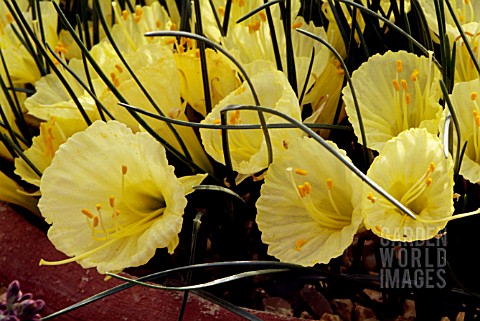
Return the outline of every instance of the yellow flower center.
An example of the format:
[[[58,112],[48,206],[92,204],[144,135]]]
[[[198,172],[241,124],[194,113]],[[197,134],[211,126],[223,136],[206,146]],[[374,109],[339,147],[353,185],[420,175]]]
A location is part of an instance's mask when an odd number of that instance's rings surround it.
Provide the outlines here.
[[[110,196],[108,201],[110,210],[110,215],[104,211],[103,204],[99,203],[95,205],[95,213],[85,207],[80,213],[86,217],[86,224],[92,233],[92,239],[98,242],[98,246],[86,252],[71,258],[59,261],[49,261],[41,260],[39,265],[57,265],[64,264],[80,260],[94,254],[120,240],[143,232],[151,226],[153,221],[164,213],[165,206],[161,206],[157,209],[149,212],[144,212],[131,206],[126,199],[127,197],[125,189],[125,177],[127,173],[127,166],[122,164],[122,170],[121,193],[118,204],[114,195]],[[122,207],[122,212],[117,208]]]
[[[419,177],[410,187],[403,195],[400,200],[402,204],[411,209],[410,205],[415,201],[419,199],[427,188],[431,186],[433,182],[431,175],[435,170],[435,165],[432,161],[428,166],[424,174]],[[406,219],[411,217],[399,210],[397,212],[402,215],[402,219],[398,228],[401,229]],[[372,204],[376,203],[377,199],[372,192],[368,192],[367,198]],[[380,199],[382,204],[392,206],[388,201],[384,199]],[[417,214],[417,220],[423,223],[424,219],[423,221]],[[417,209],[417,213],[421,213],[421,209]],[[378,226],[375,228],[380,231]]]
[[[320,208],[315,205],[311,196],[313,188],[309,181],[303,181],[303,184],[297,184],[295,178],[308,176],[308,172],[303,169],[294,169],[290,167],[286,169],[289,174],[291,183],[296,192],[300,201],[312,218],[321,226],[325,228],[340,229],[347,225],[349,225],[351,222],[347,215],[341,213],[334,199],[332,192],[334,188],[333,180],[329,177],[326,181],[326,186],[329,204],[321,204],[332,207],[333,211],[324,207]]]
[[[456,14],[461,24],[465,24],[471,22],[475,22],[474,18],[475,20],[474,10],[470,0],[463,0],[461,8],[456,6],[456,1],[453,1],[452,3],[456,12]]]
[[[431,79],[430,70],[426,77],[427,81],[424,89],[421,88],[419,81],[420,72],[417,68],[413,70],[410,75],[404,73],[407,72],[402,60],[395,61],[396,77],[392,80],[393,90],[394,109],[396,112],[396,117],[397,132],[399,133],[412,127],[417,127],[424,118],[424,110],[428,103],[430,78]],[[413,88],[409,88],[408,78],[409,80]]]
[[[134,21],[137,23],[139,23],[143,15],[143,11],[141,7],[139,6],[138,5],[135,9],[135,14]]]
[[[472,80],[478,77],[478,73],[475,68],[473,59],[468,51],[464,41],[461,37],[461,34],[454,40],[457,44],[457,51],[455,67],[456,68],[457,76],[459,77],[458,81],[467,81]],[[480,33],[478,29],[473,33],[466,31],[464,32],[466,36],[468,42],[473,51],[475,56],[474,58],[478,61],[480,60],[479,50],[478,49],[479,45],[479,41],[478,41]]]
[[[249,24],[248,25],[248,30],[250,34],[251,34],[259,30],[260,28],[260,21],[257,21],[253,22]]]

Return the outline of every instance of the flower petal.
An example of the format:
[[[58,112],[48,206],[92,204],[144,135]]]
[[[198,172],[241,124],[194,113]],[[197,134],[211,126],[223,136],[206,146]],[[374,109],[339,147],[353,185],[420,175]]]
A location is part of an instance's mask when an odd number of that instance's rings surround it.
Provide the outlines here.
[[[262,239],[268,246],[268,253],[283,261],[309,266],[319,263],[328,263],[331,259],[340,255],[351,243],[362,221],[362,217],[360,208],[362,184],[361,180],[335,157],[327,151],[313,139],[305,137],[293,142],[287,151],[281,154],[271,165],[265,177],[265,182],[261,189],[261,195],[257,202],[257,223],[262,233]],[[346,153],[338,148],[335,144],[328,142],[332,146],[346,158]],[[304,196],[301,191],[308,183],[309,188]],[[322,162],[318,162],[320,154]]]

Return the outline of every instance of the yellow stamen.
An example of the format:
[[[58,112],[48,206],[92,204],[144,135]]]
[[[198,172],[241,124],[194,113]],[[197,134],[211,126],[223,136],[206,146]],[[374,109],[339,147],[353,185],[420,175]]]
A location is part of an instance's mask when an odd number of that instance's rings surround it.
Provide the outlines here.
[[[378,225],[376,225],[375,228],[378,232],[381,232],[382,230],[382,228]]]
[[[330,178],[328,178],[326,182],[326,183],[328,190],[332,190],[333,186],[333,180]]]
[[[129,12],[127,10],[123,10],[122,13],[122,18],[125,20],[127,20],[129,15]]]
[[[431,173],[435,171],[435,167],[436,168],[434,163],[432,162],[430,162],[428,169],[429,172]]]
[[[433,181],[431,177],[429,177],[426,181],[427,188],[428,187],[430,187]]]
[[[174,23],[172,23],[170,27],[170,31],[174,31],[177,30],[177,25]]]
[[[423,193],[425,189],[431,185],[433,181],[430,176],[435,170],[435,165],[432,161],[428,167],[424,175],[415,182],[402,197],[399,201],[406,206],[412,202],[416,199]]]
[[[401,86],[404,91],[407,91],[408,89],[408,85],[405,79],[402,79],[401,82]]]
[[[112,82],[113,83],[115,87],[119,87],[120,83],[120,80],[115,72],[111,72],[110,74]]]
[[[93,228],[94,228],[98,227],[99,223],[99,218],[98,216],[94,216],[93,219]]]
[[[225,14],[225,8],[223,6],[219,6],[221,7],[218,7],[218,13],[220,16],[224,16]]]
[[[302,27],[303,23],[300,21],[297,22],[291,25],[291,27],[292,29],[296,29]]]
[[[93,219],[94,218],[94,214],[90,211],[87,209],[82,209],[81,212],[83,214],[89,218],[89,219]]]
[[[261,19],[261,20],[265,22],[267,19],[265,12],[262,11],[261,10],[258,14]]]
[[[303,185],[299,185],[298,184],[297,189],[299,193],[302,198],[306,196],[307,195],[305,190],[305,186]]]
[[[5,15],[7,22],[8,23],[10,24],[11,23],[15,20],[14,19],[11,13],[9,12],[8,11]]]
[[[255,22],[248,24],[248,30],[250,34],[251,34],[259,30],[260,28],[260,21],[255,21]]]
[[[126,165],[122,165],[122,175],[125,175],[127,172],[127,166]]]
[[[297,168],[297,169],[294,170],[295,174],[297,174],[303,176],[307,175],[307,171],[302,169]]]
[[[109,203],[110,207],[114,208],[115,206],[115,198],[112,194],[109,198]]]
[[[418,79],[419,71],[417,69],[414,69],[412,73],[410,79],[412,79],[410,80],[414,82]]]
[[[405,96],[405,100],[407,105],[410,104],[411,100],[411,96],[410,93],[406,93]]]
[[[68,53],[68,49],[64,47],[63,43],[62,42],[58,42],[57,46],[54,49],[55,52],[60,53],[66,54]]]
[[[472,92],[470,97],[472,101],[476,100],[478,96],[478,93],[476,92]]]
[[[396,63],[396,69],[398,73],[401,73],[403,69],[403,64],[401,60],[397,60]]]
[[[400,91],[400,86],[399,82],[395,79],[394,80],[393,78],[392,83],[394,87],[397,92]]]
[[[307,243],[307,240],[303,239],[302,239],[295,241],[295,249],[296,251],[300,251],[303,246]]]
[[[134,20],[137,24],[141,19],[143,14],[143,11],[141,7],[139,6],[137,6],[135,10],[135,16]]]
[[[155,24],[157,29],[160,29],[162,25],[162,24],[161,20],[157,20]]]
[[[115,64],[115,66],[114,66],[116,70],[118,70],[119,73],[123,73],[123,69],[121,65],[119,64]]]
[[[304,183],[304,190],[306,194],[307,195],[311,194],[312,188],[311,184],[308,181]]]
[[[376,198],[373,193],[374,192],[369,192],[367,196],[367,199],[373,203],[377,202],[376,201]]]

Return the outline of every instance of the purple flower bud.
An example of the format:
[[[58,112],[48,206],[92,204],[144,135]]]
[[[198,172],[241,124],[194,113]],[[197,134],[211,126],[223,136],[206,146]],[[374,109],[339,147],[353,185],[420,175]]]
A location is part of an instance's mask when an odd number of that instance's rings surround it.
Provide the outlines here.
[[[7,290],[6,299],[6,303],[7,309],[10,309],[13,304],[19,301],[22,296],[22,293],[20,289],[20,285],[18,281],[14,279],[9,285]]]
[[[20,320],[30,320],[34,317],[44,308],[45,304],[43,300],[36,300],[28,299],[16,304],[16,309],[17,315]]]
[[[31,293],[26,293],[22,295],[19,301],[25,301],[23,300],[33,299],[33,294]]]

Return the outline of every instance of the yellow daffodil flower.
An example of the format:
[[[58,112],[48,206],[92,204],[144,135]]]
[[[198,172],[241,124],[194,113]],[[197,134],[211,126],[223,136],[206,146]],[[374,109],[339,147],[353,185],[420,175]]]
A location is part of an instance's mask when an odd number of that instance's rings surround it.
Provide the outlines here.
[[[323,13],[329,22],[327,30],[328,40],[339,53],[344,59],[347,55],[346,51],[345,42],[341,35],[340,30],[328,0],[322,0],[323,3],[321,8]],[[349,5],[338,1],[333,1],[334,4],[339,4],[342,10],[342,12],[350,28],[352,28],[353,19],[351,10],[353,10]],[[357,8],[355,20],[362,33],[365,28],[365,22],[362,15],[365,14]],[[379,3],[381,9],[385,15],[390,12],[391,0],[380,0]],[[405,13],[409,13],[411,5],[409,0],[397,0],[397,7],[400,11],[401,6],[399,2],[403,2],[404,9]],[[369,1],[361,0],[360,2],[364,7],[368,7]],[[355,39],[358,43],[359,41],[358,31],[355,31]],[[393,13],[388,17],[391,22],[395,21]],[[379,20],[379,26],[383,27],[384,21]]]
[[[9,132],[4,125],[5,125],[5,121],[9,124],[12,130],[17,134],[19,134],[19,129],[15,120],[15,115],[12,109],[18,107],[11,106],[4,91],[0,89],[0,107],[4,116],[5,116],[5,120],[1,116],[0,118],[0,122],[3,126],[0,126],[0,135],[6,134],[10,136]],[[10,160],[14,160],[11,154],[8,150],[6,146],[0,141],[0,157]],[[25,98],[25,94],[21,93],[14,93],[17,97],[21,109],[23,109],[23,105]],[[22,148],[26,147],[19,141],[21,149]]]
[[[13,204],[18,205],[34,213],[39,214],[37,203],[37,199],[24,193],[23,189],[12,179],[4,174],[3,172],[0,172],[0,201],[2,201]]]
[[[229,16],[228,29],[233,28],[237,25],[247,26],[251,24],[252,28],[258,22],[262,22],[266,21],[266,16],[264,12],[255,15],[246,21],[244,21],[239,24],[235,23],[242,17],[264,4],[263,0],[251,0],[247,1],[243,0],[233,0],[230,5],[231,5]],[[220,42],[222,37],[213,13],[212,8],[208,0],[200,0],[200,6],[204,31],[207,36],[215,41]],[[212,0],[218,19],[223,26],[226,11],[227,0]],[[292,22],[298,14],[301,7],[301,2],[297,0],[291,0],[291,14]],[[270,7],[273,19],[278,20],[280,19],[280,12],[278,4]]]
[[[292,28],[291,32],[297,84],[297,90],[299,95],[306,85],[306,93],[310,90],[316,80],[323,72],[330,56],[329,50],[319,42],[294,30],[299,28],[320,36],[326,40],[326,34],[323,28],[315,27],[312,23],[308,24],[300,17],[296,17],[292,22]],[[222,40],[223,45],[243,64],[250,64],[258,60],[266,60],[276,64],[275,56],[272,45],[272,39],[269,26],[267,21],[261,19],[251,23],[247,25],[241,24],[233,26]],[[278,18],[274,22],[283,70],[287,75],[286,51],[285,53],[286,43],[282,21]],[[312,48],[315,49],[313,64],[311,72],[308,79],[305,80],[311,59]]]
[[[262,5],[264,1],[249,1],[239,0],[232,2],[227,35],[221,37],[215,22],[212,18],[208,21],[208,17],[212,17],[211,8],[208,1],[202,1],[202,9],[208,22],[218,33],[207,33],[220,42],[238,60],[244,64],[250,64],[258,60],[266,60],[276,64],[274,51],[272,45],[273,40],[265,11],[261,11],[240,23],[235,23],[238,19]],[[304,19],[297,15],[300,9],[300,1],[291,1],[291,37],[296,71],[297,89],[299,96],[306,85],[306,93],[310,90],[316,80],[321,74],[325,68],[329,55],[328,49],[316,40],[296,32],[295,29],[300,28],[320,36],[326,40],[326,33],[322,27],[316,27],[312,22],[306,23]],[[282,68],[287,75],[286,50],[286,38],[279,7],[275,5],[270,8],[281,60]],[[215,2],[219,17],[223,18],[225,11],[225,4],[220,1]],[[312,71],[307,80],[306,77],[312,54],[312,47],[315,51]]]
[[[363,194],[363,210],[366,228],[370,229],[379,236],[394,241],[404,241],[425,240],[434,237],[438,231],[444,228],[453,213],[453,162],[450,157],[445,158],[440,140],[425,129],[416,128],[405,131],[385,144],[378,157],[375,158],[366,175],[416,214],[417,220],[411,218],[375,192],[369,187],[365,187]]]
[[[0,4],[0,46],[12,81],[17,85],[23,85],[27,83],[33,83],[40,78],[40,73],[32,56],[18,38],[12,26],[17,30],[19,27],[14,20],[14,16],[8,9],[3,0]],[[28,18],[28,12],[29,2],[26,0],[17,1],[17,4]],[[1,75],[5,74],[2,66],[1,71]]]
[[[362,223],[361,202],[362,181],[351,171],[313,139],[305,137],[296,140],[290,145],[289,149],[280,155],[271,165],[265,177],[265,182],[261,189],[261,194],[256,204],[258,212],[256,220],[262,235],[262,241],[268,245],[268,254],[272,255],[281,261],[298,264],[305,266],[312,266],[318,263],[328,263],[331,259],[339,256],[352,242],[354,236]],[[345,152],[340,150],[333,142],[328,143],[344,156],[348,160]]]
[[[465,81],[469,81],[478,77],[478,73],[473,63],[472,58],[469,53],[458,29],[446,5],[445,6],[445,12],[446,34],[450,42],[450,48],[453,48],[454,42],[456,46],[455,75],[455,83]],[[480,14],[480,1],[456,0],[450,2],[454,10],[469,44],[473,50],[475,55],[474,59],[478,61],[480,57],[478,51],[479,44],[478,37],[480,33],[480,25],[478,21]],[[439,31],[436,12],[435,10],[434,1],[424,0],[419,1],[422,8],[432,33],[432,38],[439,43],[438,35]]]
[[[78,108],[60,80],[55,74],[48,74],[40,79],[35,85],[36,92],[25,100],[25,106],[29,114],[47,122],[51,117],[56,117],[68,119],[83,119],[81,114]],[[99,118],[98,112],[94,101],[70,74],[60,66],[58,66],[73,92],[76,96],[87,114],[92,121]],[[84,74],[82,63],[74,58],[69,65],[78,75],[83,76]]]
[[[458,30],[453,35],[453,39],[456,43],[455,78],[454,77],[455,83],[473,80],[479,77],[479,75],[474,65],[473,59],[480,62],[479,47],[480,23],[476,22],[472,22],[462,26],[468,42],[474,53],[474,58],[471,57],[465,44],[465,43]]]
[[[468,23],[477,22],[480,15],[480,2],[468,0],[454,0],[450,2],[462,27]],[[434,1],[426,0],[419,0],[420,5],[426,18],[428,24],[433,34],[433,39],[438,41],[439,31]],[[446,32],[449,37],[457,33],[459,34],[452,16],[446,5],[444,6],[445,14]]]
[[[173,167],[168,165],[164,148],[147,133],[134,133],[124,125],[113,120],[107,123],[97,121],[83,132],[73,135],[58,151],[50,166],[45,170],[40,186],[42,196],[39,202],[40,211],[51,226],[48,232],[48,237],[58,250],[72,257],[62,261],[50,262],[41,260],[40,265],[56,265],[76,261],[85,268],[94,267],[102,274],[110,271],[117,272],[129,267],[143,265],[154,255],[157,248],[166,248],[172,254],[178,243],[178,237],[182,224],[182,216],[187,202],[185,196],[193,190],[191,186],[200,184],[206,175],[200,175],[184,178],[185,186],[175,177]]]
[[[345,73],[337,59],[332,57],[327,64],[323,73],[316,79],[315,83],[310,92],[305,98],[305,102],[310,102],[312,107],[312,116],[304,121],[306,123],[332,124],[335,116],[341,93]],[[338,120],[340,122],[346,115],[344,105],[342,104]],[[319,131],[322,137],[326,137],[330,131],[323,129]]]
[[[137,51],[125,55],[125,58],[139,80],[163,114],[171,118],[186,121],[185,106],[181,104],[180,78],[173,54],[169,48],[159,43],[154,43],[141,46]],[[128,103],[154,113],[158,113],[116,55],[110,45],[105,43],[94,47],[92,51],[92,55],[102,61],[105,73],[110,75],[112,82]],[[135,131],[140,130],[138,122],[133,118],[127,110],[118,105],[118,99],[106,85],[98,78],[95,83],[97,84],[96,92],[103,105],[110,111],[117,120],[125,123]],[[181,126],[175,126],[176,130],[185,144],[194,162],[204,170],[212,173],[210,162],[192,128]],[[149,118],[145,118],[146,123],[178,151],[182,152],[181,146],[171,130],[167,126],[165,122]]]
[[[115,43],[124,54],[135,52],[142,46],[151,43],[159,43],[173,45],[174,40],[170,38],[152,37],[144,37],[145,33],[158,30],[174,30],[177,28],[171,21],[168,14],[164,8],[159,2],[156,1],[147,6],[135,6],[135,11],[133,12],[126,10],[121,11],[119,4],[116,2],[112,2],[112,7],[116,22],[111,31]]]
[[[455,112],[459,123],[459,127],[463,144],[467,142],[466,148],[460,168],[460,174],[466,179],[473,183],[480,183],[480,109],[479,105],[480,101],[478,94],[480,87],[480,79],[477,79],[467,82],[456,83],[452,93],[449,97],[455,109]],[[455,137],[453,141],[455,148],[458,148]]]
[[[42,172],[49,166],[59,147],[71,136],[75,133],[83,130],[87,128],[86,123],[82,120],[76,118],[72,119],[66,119],[53,117],[48,121],[40,124],[40,134],[33,139],[32,146],[24,152],[25,156],[33,163],[38,170]],[[36,186],[40,187],[40,178],[22,158],[15,158],[15,173],[27,182]]]
[[[230,153],[234,170],[241,174],[251,175],[267,167],[268,163],[267,147],[263,133],[261,129],[228,130]],[[259,97],[260,104],[284,113],[300,121],[300,109],[296,97],[283,72],[267,70],[251,77],[253,85]],[[201,123],[208,124],[220,124],[220,112],[225,106],[238,104],[249,105],[255,105],[251,90],[245,81],[241,86],[222,100]],[[206,152],[218,162],[224,163],[224,154],[220,129],[200,129],[201,138]],[[273,153],[273,157],[277,156],[288,147],[289,143],[295,138],[303,135],[301,131],[296,129],[269,130]],[[258,113],[254,111],[243,110],[231,112],[227,115],[229,124],[260,124]],[[281,123],[285,121],[281,118],[264,113],[265,118],[267,123]]]
[[[178,53],[174,54],[180,76],[181,86],[181,96],[189,103],[191,107],[204,116],[207,114],[206,110],[201,69],[199,49],[194,48],[182,53]],[[209,79],[209,90],[212,104],[211,109],[221,100],[240,85],[236,72],[232,65],[223,54],[217,52],[210,49],[205,50],[206,55],[207,71]]]
[[[365,130],[368,147],[379,151],[388,140],[405,130],[418,127],[425,128],[430,132],[435,134],[439,131],[437,127],[442,113],[442,108],[438,102],[441,95],[438,83],[439,71],[429,58],[416,56],[415,54],[401,51],[397,52],[388,52],[383,55],[376,54],[352,73],[352,80]],[[351,87],[348,85],[342,90],[346,111],[355,133],[361,143],[361,134],[359,121],[353,99]]]

